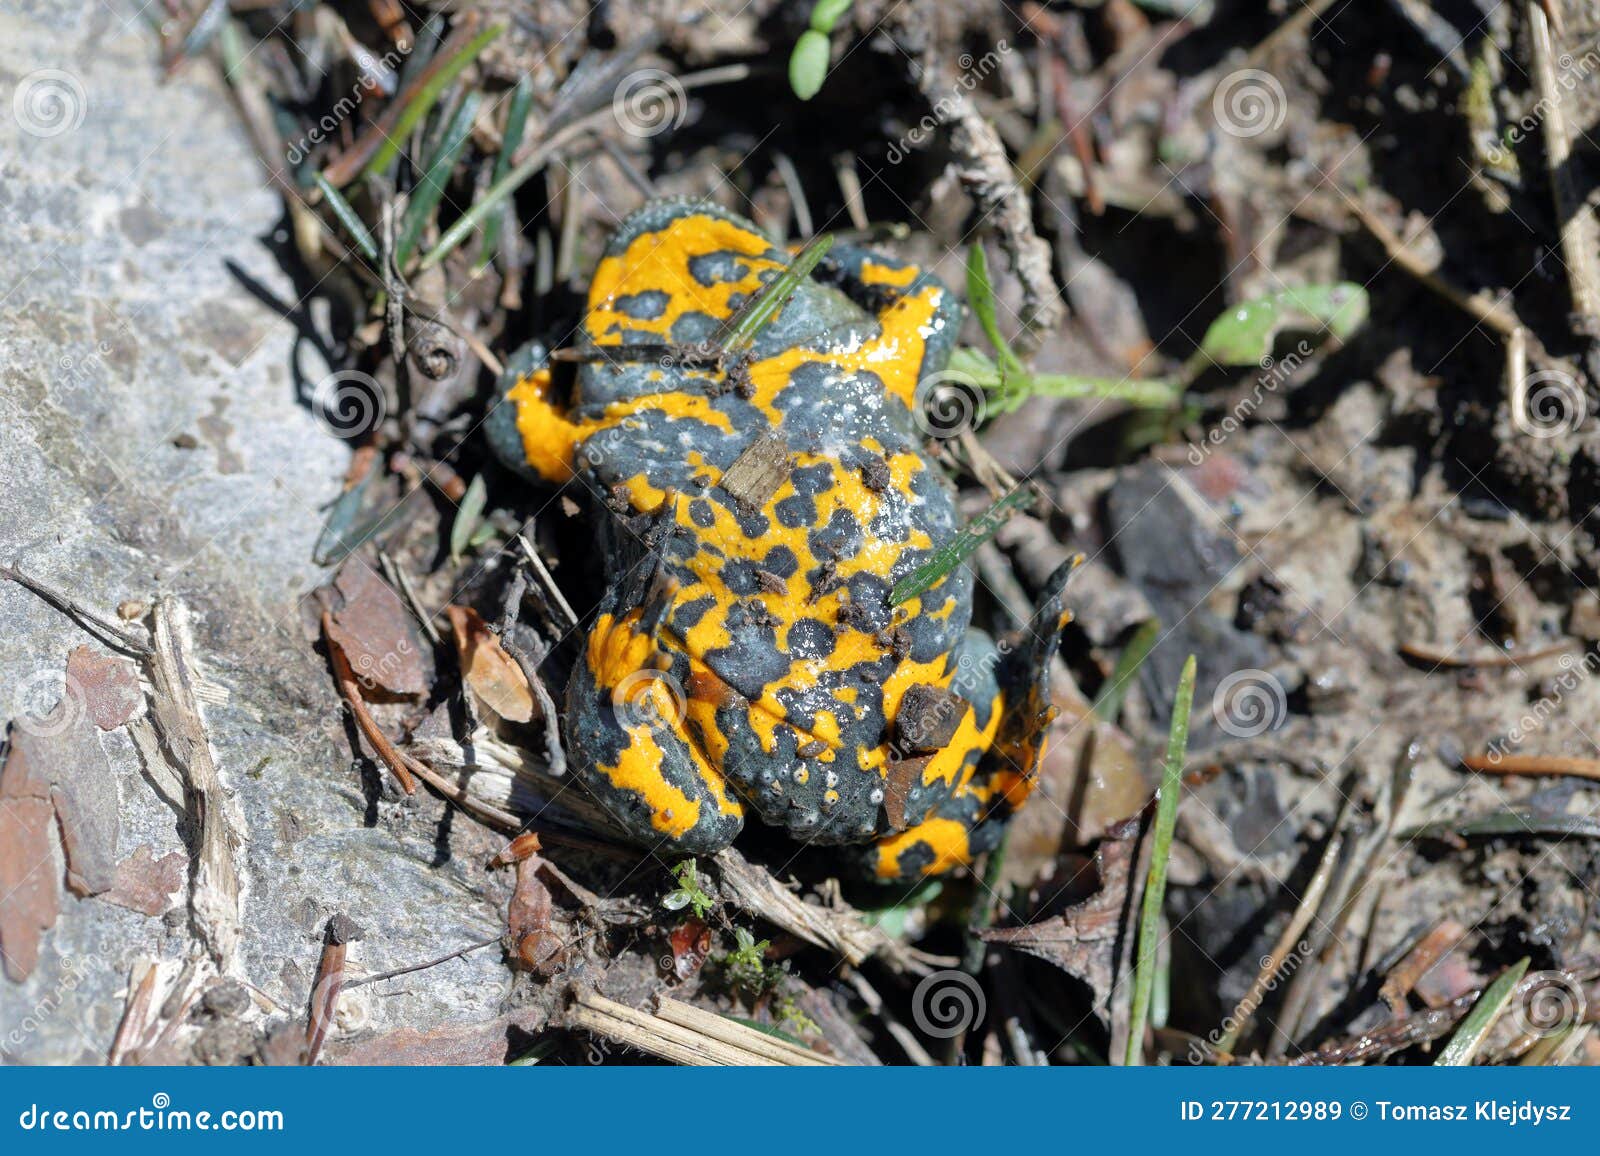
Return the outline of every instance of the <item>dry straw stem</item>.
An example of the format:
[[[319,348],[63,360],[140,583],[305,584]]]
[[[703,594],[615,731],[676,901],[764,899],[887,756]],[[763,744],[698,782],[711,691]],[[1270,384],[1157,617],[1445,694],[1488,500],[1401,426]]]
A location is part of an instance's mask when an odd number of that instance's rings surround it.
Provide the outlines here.
[[[1527,9],[1532,45],[1534,73],[1539,93],[1539,105],[1548,110],[1544,121],[1545,155],[1560,238],[1579,334],[1594,336],[1600,323],[1600,276],[1594,254],[1595,240],[1592,214],[1582,198],[1575,196],[1571,184],[1571,143],[1565,121],[1549,21],[1539,0],[1528,0]]]
[[[762,1055],[780,1064],[820,1066],[838,1065],[840,1061],[819,1054],[807,1048],[767,1034],[728,1018],[670,998],[663,997],[658,1000],[657,1014],[661,1019],[736,1047]]]
[[[714,856],[725,895],[735,904],[814,945],[835,952],[846,962],[856,965],[875,955],[896,971],[917,970],[917,966],[905,947],[878,929],[864,924],[852,909],[832,909],[806,903],[782,886],[770,873],[748,862],[732,847]]]
[[[1545,775],[1578,777],[1600,781],[1600,760],[1575,757],[1527,755],[1469,755],[1462,758],[1461,765],[1470,770],[1481,773],[1513,775]]]
[[[813,1056],[803,1061],[790,1055],[775,1059],[766,1046],[774,1041],[760,1033],[729,1021],[722,1021],[718,1036],[634,1009],[592,991],[580,992],[566,1017],[570,1028],[592,1032],[624,1045],[675,1063],[692,1066],[789,1066],[826,1064],[821,1056]],[[764,1051],[753,1050],[740,1032],[761,1041]],[[744,1042],[732,1043],[721,1037],[731,1035]]]
[[[1337,831],[1329,840],[1312,879],[1293,916],[1262,965],[1252,985],[1236,1006],[1231,1017],[1234,1026],[1222,1034],[1217,1045],[1219,1050],[1231,1053],[1282,969],[1314,918],[1332,879],[1344,841],[1343,834]],[[1340,814],[1340,823],[1348,810],[1348,799]],[[1310,961],[1300,959],[1299,964],[1303,965]]]
[[[228,974],[235,964],[240,935],[241,914],[240,885],[232,851],[237,841],[225,812],[226,796],[199,710],[188,652],[188,614],[181,602],[163,597],[154,606],[154,645],[149,664],[154,690],[150,705],[166,751],[184,784],[188,815],[198,831],[198,855],[191,874],[190,909],[194,929],[221,973]]]

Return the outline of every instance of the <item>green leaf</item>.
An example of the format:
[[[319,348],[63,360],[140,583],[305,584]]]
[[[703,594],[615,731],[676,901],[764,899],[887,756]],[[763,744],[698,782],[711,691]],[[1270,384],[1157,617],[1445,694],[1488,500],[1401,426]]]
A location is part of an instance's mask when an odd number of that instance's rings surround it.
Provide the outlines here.
[[[492,179],[497,182],[503,179],[510,169],[513,157],[520,147],[533,101],[533,88],[529,76],[525,75],[518,81],[511,96],[500,148],[493,171]],[[505,213],[492,215],[485,221],[477,267],[481,270],[491,264],[497,249]]]
[[[1009,372],[1020,374],[1024,373],[1022,364],[999,329],[996,313],[996,301],[988,271],[986,256],[981,244],[974,242],[969,249],[966,270],[968,302],[988,339],[999,357],[1002,376]]]
[[[935,586],[996,533],[1014,510],[1030,506],[1034,496],[1030,489],[1020,486],[1000,498],[981,515],[963,527],[949,543],[935,551],[929,560],[912,573],[895,584],[890,595],[890,605],[899,605],[924,593]]]
[[[360,217],[339,190],[319,172],[314,175],[314,181],[323,194],[335,216],[354,240],[360,252],[370,260],[377,261],[378,249],[373,237]]]
[[[1153,998],[1163,902],[1187,748],[1189,725],[1196,675],[1196,658],[1190,654],[1184,665],[1175,697],[1166,759],[1163,770],[1152,834],[1153,840],[1150,867],[1145,886],[1138,933],[1134,988],[1125,1063],[1130,1066],[1140,1065],[1144,1031]]]
[[[811,11],[809,23],[812,29],[825,34],[832,31],[840,18],[851,8],[854,0],[817,0]]]
[[[1220,366],[1257,365],[1270,356],[1276,335],[1286,328],[1325,330],[1334,337],[1345,340],[1364,324],[1370,308],[1367,292],[1358,284],[1343,282],[1330,285],[1314,285],[1285,291],[1244,303],[1217,318],[1206,332],[1199,352]]]
[[[407,103],[394,126],[362,171],[367,175],[382,173],[397,156],[402,143],[430,111],[445,90],[503,30],[497,24],[482,31],[439,68]]]
[[[831,44],[826,34],[809,28],[797,40],[789,61],[788,75],[792,90],[801,101],[808,101],[817,94],[826,78],[831,57]]]
[[[1435,1061],[1435,1066],[1470,1066],[1486,1037],[1504,1010],[1530,965],[1530,958],[1524,957],[1504,972],[1484,990]]]
[[[438,148],[428,164],[424,176],[412,191],[403,222],[401,236],[396,245],[396,263],[403,266],[415,249],[428,222],[438,205],[458,159],[469,138],[481,101],[481,94],[473,91],[465,97],[443,133]]]
[[[472,479],[457,509],[450,536],[450,546],[452,561],[458,561],[469,547],[474,534],[481,521],[487,498],[487,490],[483,475],[479,474]]]

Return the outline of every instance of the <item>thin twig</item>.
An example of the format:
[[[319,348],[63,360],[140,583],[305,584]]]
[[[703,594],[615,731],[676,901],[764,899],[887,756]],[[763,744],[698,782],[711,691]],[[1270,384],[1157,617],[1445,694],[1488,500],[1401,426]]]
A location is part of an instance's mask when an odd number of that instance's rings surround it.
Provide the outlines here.
[[[446,954],[429,960],[384,972],[350,979],[343,984],[346,989],[350,989],[371,984],[434,967],[461,957],[483,948],[501,943],[503,937],[498,934],[490,938],[468,945]]]
[[[90,609],[68,595],[30,577],[14,565],[0,565],[0,575],[26,588],[57,609],[78,621],[86,629],[104,635],[102,641],[115,648],[142,658],[150,656],[151,647],[148,641]]]
[[[1464,768],[1480,773],[1539,776],[1568,776],[1600,781],[1600,759],[1558,756],[1520,755],[1466,755],[1459,760]]]
[[[415,793],[416,783],[402,754],[387,737],[370,713],[360,693],[360,688],[347,658],[333,637],[331,614],[325,609],[320,617],[324,638],[339,690],[350,709],[360,729],[408,796]]]

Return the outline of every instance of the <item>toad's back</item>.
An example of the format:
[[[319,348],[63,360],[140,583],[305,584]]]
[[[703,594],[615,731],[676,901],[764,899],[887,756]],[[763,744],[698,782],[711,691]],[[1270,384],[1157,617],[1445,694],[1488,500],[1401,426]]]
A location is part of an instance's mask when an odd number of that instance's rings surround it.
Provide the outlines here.
[[[913,284],[916,271],[847,252],[863,281],[883,286],[893,304],[875,317],[838,290],[811,280],[757,333],[745,376],[734,386],[722,372],[685,368],[667,356],[592,361],[579,374],[573,408],[586,433],[576,457],[580,473],[599,493],[675,527],[660,548],[677,586],[667,618],[668,634],[742,696],[828,746],[877,745],[903,687],[944,674],[944,660],[969,625],[970,578],[965,569],[897,611],[887,601],[892,584],[917,569],[958,527],[953,492],[938,469],[924,458],[909,405],[930,339],[945,339],[939,284]],[[584,335],[593,346],[683,346],[714,340],[725,321],[787,265],[788,256],[757,233],[708,209],[668,204],[658,214],[639,215],[614,239],[594,278]],[[627,538],[647,532],[637,520],[615,530],[618,553],[643,552]]]

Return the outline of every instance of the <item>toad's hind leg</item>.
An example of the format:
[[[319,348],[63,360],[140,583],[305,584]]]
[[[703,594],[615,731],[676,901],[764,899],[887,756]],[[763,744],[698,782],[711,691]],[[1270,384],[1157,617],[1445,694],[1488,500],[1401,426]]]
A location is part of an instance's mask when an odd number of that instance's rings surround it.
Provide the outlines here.
[[[959,670],[952,688],[975,704],[993,702],[991,708],[999,712],[998,724],[976,767],[928,817],[904,831],[881,839],[874,848],[873,873],[881,883],[907,882],[951,870],[998,846],[1007,820],[1024,804],[1035,784],[1048,728],[1056,713],[1050,698],[1050,667],[1056,652],[1060,633],[1071,617],[1064,604],[1064,587],[1081,558],[1075,558],[1059,567],[1047,580],[1037,612],[1028,628],[997,646],[976,630],[969,634],[961,661],[974,660],[967,686]],[[975,705],[982,721],[988,714]]]
[[[687,719],[682,687],[688,676],[688,660],[659,650],[638,608],[617,617],[614,597],[607,598],[569,683],[565,726],[571,767],[587,789],[628,835],[650,846],[664,842],[671,848],[694,854],[711,854],[729,845],[743,825],[743,811],[718,769],[708,761]]]

